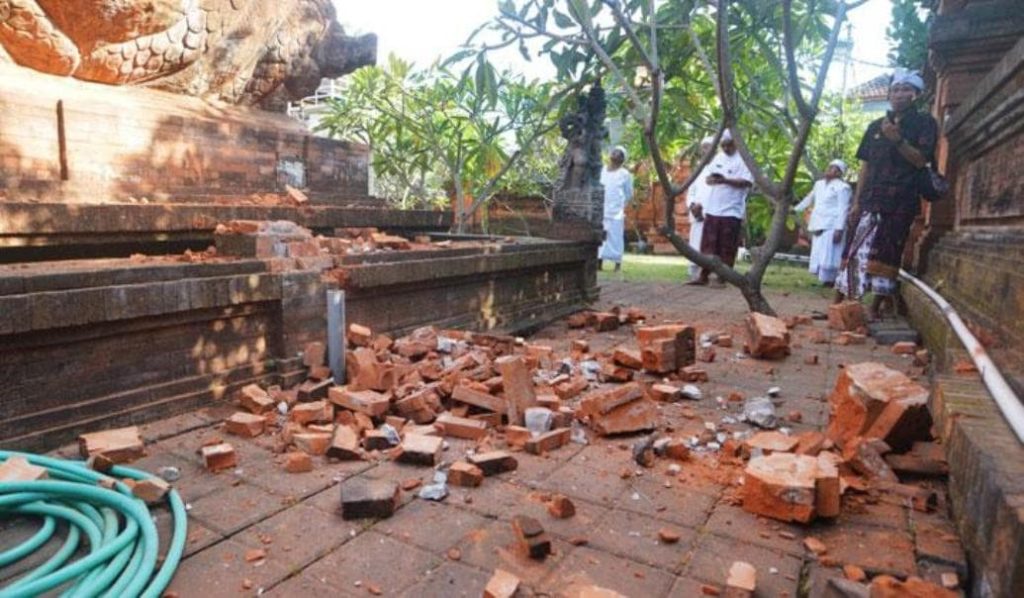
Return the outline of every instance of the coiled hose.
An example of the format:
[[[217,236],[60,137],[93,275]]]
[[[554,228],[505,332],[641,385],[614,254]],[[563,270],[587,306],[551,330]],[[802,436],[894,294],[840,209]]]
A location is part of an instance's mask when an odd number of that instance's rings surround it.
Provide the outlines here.
[[[149,509],[120,479],[145,480],[152,474],[121,466],[114,466],[108,475],[89,469],[83,461],[71,461],[21,452],[0,451],[0,461],[22,456],[31,464],[48,469],[48,480],[0,483],[0,517],[34,516],[42,519],[42,524],[37,533],[19,545],[0,553],[0,567],[5,567],[24,558],[46,544],[54,534],[60,519],[68,525],[68,532],[61,548],[42,564],[0,590],[0,598],[15,598],[37,596],[69,583],[73,584],[60,595],[74,597],[134,597],[159,598],[169,583],[181,559],[186,539],[187,523],[185,507],[180,495],[173,488],[167,496],[173,520],[173,532],[167,553],[158,569],[158,534]],[[79,559],[72,560],[84,535],[89,551]]]

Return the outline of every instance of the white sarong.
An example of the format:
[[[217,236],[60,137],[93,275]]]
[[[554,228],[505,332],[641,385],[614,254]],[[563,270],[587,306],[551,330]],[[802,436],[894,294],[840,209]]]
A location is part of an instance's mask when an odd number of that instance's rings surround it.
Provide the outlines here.
[[[599,259],[606,260],[616,263],[621,263],[624,251],[624,220],[616,218],[603,218],[603,227],[606,234],[605,239],[600,247],[598,255]]]
[[[810,257],[809,271],[817,276],[822,283],[834,283],[841,263],[845,239],[841,239],[839,243],[833,243],[834,229],[826,229],[819,234],[813,236]]]

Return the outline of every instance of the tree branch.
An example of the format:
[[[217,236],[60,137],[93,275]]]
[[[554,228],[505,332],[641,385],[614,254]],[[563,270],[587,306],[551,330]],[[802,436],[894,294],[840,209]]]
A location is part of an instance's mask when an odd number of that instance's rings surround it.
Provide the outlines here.
[[[790,92],[801,116],[806,119],[813,119],[815,114],[804,98],[800,86],[795,55],[796,42],[793,37],[792,14],[792,0],[783,0],[782,4],[783,12],[783,44],[787,62],[786,67]]]

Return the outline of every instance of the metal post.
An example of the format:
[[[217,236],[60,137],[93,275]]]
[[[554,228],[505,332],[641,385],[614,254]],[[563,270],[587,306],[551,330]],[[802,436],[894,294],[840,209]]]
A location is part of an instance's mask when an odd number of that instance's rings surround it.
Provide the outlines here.
[[[343,290],[327,290],[327,330],[328,352],[328,363],[331,370],[336,384],[343,384],[345,380],[345,294]]]

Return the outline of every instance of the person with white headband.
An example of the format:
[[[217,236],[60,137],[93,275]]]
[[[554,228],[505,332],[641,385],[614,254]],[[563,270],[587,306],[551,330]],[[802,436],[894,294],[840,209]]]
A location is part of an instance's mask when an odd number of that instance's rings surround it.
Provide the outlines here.
[[[845,240],[845,231],[852,194],[851,187],[843,180],[848,166],[838,158],[829,164],[822,179],[816,181],[811,191],[794,209],[798,212],[802,212],[813,205],[807,228],[811,235],[811,247],[809,271],[817,276],[824,286],[833,287],[840,266]]]
[[[720,151],[712,160],[701,174],[710,189],[703,203],[704,222],[700,247],[701,253],[718,256],[722,262],[730,267],[734,265],[741,239],[742,223],[745,217],[747,197],[753,185],[753,177],[738,151],[730,130],[726,128],[721,136]],[[698,279],[686,283],[692,285],[708,285],[711,271],[703,268]]]
[[[605,239],[599,249],[599,269],[603,268],[603,261],[607,260],[614,263],[614,271],[620,271],[624,250],[624,233],[625,207],[633,197],[633,176],[623,165],[627,157],[626,149],[622,146],[616,146],[610,153],[608,164],[601,170],[600,181],[604,188],[604,203],[603,226],[605,233]]]
[[[704,206],[711,190],[705,179],[708,173],[705,167],[694,179],[686,194],[686,203],[690,218],[690,227],[688,239],[689,245],[700,252],[704,222]],[[714,150],[714,136],[708,136],[701,140],[698,161]],[[689,280],[694,281],[698,280],[701,268],[692,262],[689,266]]]
[[[897,279],[906,242],[912,225],[920,210],[919,183],[923,169],[933,162],[939,127],[931,115],[916,111],[914,104],[924,89],[924,82],[917,72],[898,72],[893,76],[889,93],[890,109],[884,117],[870,123],[857,150],[857,157],[861,163],[857,187],[851,211],[853,234],[836,281],[836,303],[848,299],[858,300],[869,291],[875,293],[868,316],[873,320],[880,319],[883,307],[895,308],[894,297],[898,290]]]

